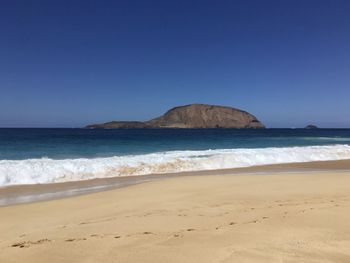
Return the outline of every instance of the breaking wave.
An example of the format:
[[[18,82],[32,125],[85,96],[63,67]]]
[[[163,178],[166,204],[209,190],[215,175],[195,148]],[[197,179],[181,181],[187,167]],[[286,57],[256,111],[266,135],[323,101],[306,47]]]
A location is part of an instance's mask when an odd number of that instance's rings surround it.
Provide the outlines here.
[[[243,167],[272,164],[331,160],[350,159],[350,145],[334,145],[332,146],[318,146],[271,148],[247,149],[224,149],[197,151],[175,151],[163,152],[139,155],[117,156],[105,158],[83,159],[72,159],[58,160],[46,158],[38,159],[16,160],[0,160],[0,186],[16,185],[21,184],[34,184],[53,183],[122,176],[131,176],[151,174],[157,174],[188,171],[210,170]]]

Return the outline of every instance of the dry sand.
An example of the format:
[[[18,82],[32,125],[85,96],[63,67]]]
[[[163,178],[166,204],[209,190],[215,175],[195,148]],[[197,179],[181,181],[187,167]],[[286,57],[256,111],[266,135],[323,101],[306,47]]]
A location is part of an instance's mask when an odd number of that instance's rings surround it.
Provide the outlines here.
[[[350,262],[350,172],[333,170],[329,172],[306,172],[295,174],[280,173],[259,175],[217,175],[187,176],[145,183],[124,188],[63,199],[0,208],[0,262],[31,262],[153,262],[286,262]]]

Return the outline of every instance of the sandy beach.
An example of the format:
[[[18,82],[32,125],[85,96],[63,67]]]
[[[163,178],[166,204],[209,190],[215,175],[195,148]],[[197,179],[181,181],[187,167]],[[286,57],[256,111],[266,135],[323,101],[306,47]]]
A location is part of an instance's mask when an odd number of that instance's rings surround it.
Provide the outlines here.
[[[24,1],[1,1],[0,16],[0,73],[0,263],[350,263],[350,25],[350,1],[239,0],[231,1],[85,1],[81,0],[51,1],[32,0]]]
[[[224,176],[219,176],[220,172],[211,171],[199,176],[191,175],[158,180],[107,191],[55,200],[0,207],[0,262],[139,262],[346,262],[350,262],[350,172],[344,171],[350,166],[348,161],[305,164],[296,164],[301,169],[314,169],[288,173],[277,171],[283,166],[275,166],[260,174],[245,174],[239,175],[226,172]]]

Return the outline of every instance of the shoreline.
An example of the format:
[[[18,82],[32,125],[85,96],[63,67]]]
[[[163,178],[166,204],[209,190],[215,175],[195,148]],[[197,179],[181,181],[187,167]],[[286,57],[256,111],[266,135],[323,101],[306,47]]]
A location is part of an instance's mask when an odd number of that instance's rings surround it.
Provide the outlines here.
[[[104,191],[116,189],[158,180],[162,180],[171,178],[191,176],[200,176],[211,175],[215,176],[232,175],[247,175],[292,173],[342,171],[350,171],[350,159],[346,160],[326,161],[275,164],[228,169],[196,171],[186,172],[132,176],[125,176],[77,181],[60,183],[24,185],[16,185],[0,188],[0,207],[21,204],[60,199],[89,194]]]

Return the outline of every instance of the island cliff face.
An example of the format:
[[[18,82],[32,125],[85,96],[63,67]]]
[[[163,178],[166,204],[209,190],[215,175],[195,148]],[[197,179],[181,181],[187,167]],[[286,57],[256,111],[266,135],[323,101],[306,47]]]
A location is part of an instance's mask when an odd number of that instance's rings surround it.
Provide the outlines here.
[[[145,122],[131,121],[116,121],[100,124],[88,125],[87,128],[103,128],[107,129],[138,128],[265,128],[265,126],[253,115],[245,111],[229,107],[203,104],[191,104],[189,105],[181,106],[173,108],[168,111],[163,115],[157,118]]]

